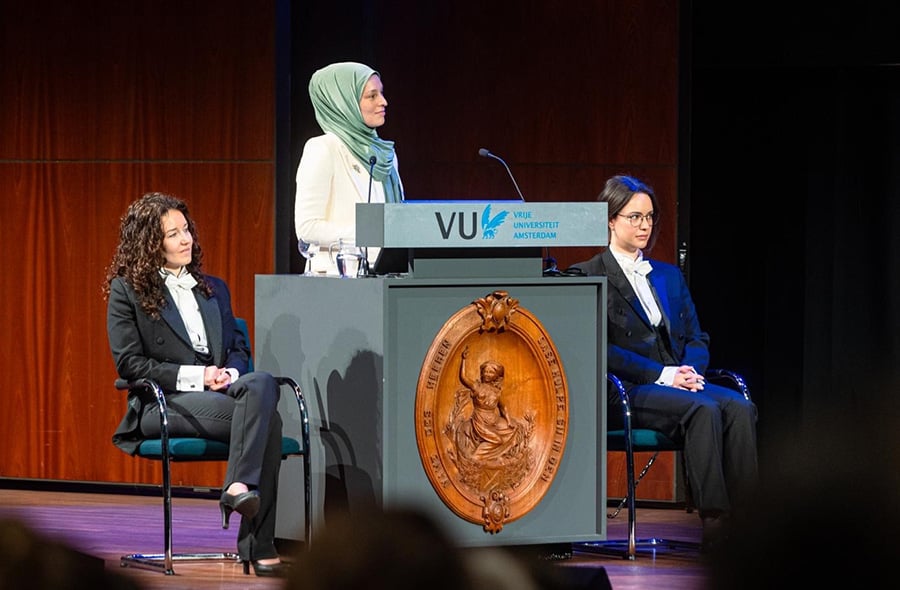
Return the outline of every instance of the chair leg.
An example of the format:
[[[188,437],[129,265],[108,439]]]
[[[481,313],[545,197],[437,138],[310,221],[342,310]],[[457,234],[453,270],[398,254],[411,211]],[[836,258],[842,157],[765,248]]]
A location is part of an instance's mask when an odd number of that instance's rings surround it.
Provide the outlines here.
[[[312,533],[312,510],[311,487],[311,462],[308,447],[303,456],[304,482],[305,519],[305,536],[304,538],[307,549],[311,543]]]
[[[311,463],[310,454],[310,438],[308,413],[306,402],[298,383],[290,377],[278,376],[276,380],[279,385],[291,387],[294,393],[301,419],[301,440],[303,448],[304,492],[305,522],[304,541],[307,547],[311,541],[312,533]]]
[[[627,482],[628,514],[628,538],[626,552],[624,557],[629,560],[634,560],[636,556],[636,488],[639,482],[635,480],[634,471],[634,462],[633,451],[629,450],[626,461],[628,484]],[[655,453],[648,464],[641,472],[641,479],[645,475],[649,466],[655,460],[657,453]]]
[[[173,563],[173,542],[172,519],[172,502],[171,485],[170,462],[167,460],[163,462],[163,491],[164,513],[164,561],[165,571],[167,575],[174,575]]]
[[[239,562],[238,554],[230,552],[222,552],[218,553],[197,553],[149,554],[136,553],[121,556],[120,561],[120,567],[133,567],[161,571],[167,575],[176,575],[173,566],[175,562],[191,562],[212,561]]]
[[[655,550],[664,548],[675,549],[700,550],[700,543],[654,537],[638,539],[636,535],[636,488],[658,457],[658,450],[651,457],[640,473],[635,479],[633,453],[626,452],[626,496],[613,513],[607,515],[610,519],[616,517],[623,506],[627,504],[628,514],[627,528],[628,532],[626,540],[610,540],[577,544],[575,548],[585,552],[617,556],[632,561],[636,559],[638,549]]]
[[[164,553],[158,554],[150,554],[134,553],[121,556],[119,565],[124,568],[129,566],[160,571],[168,575],[175,575],[174,562],[191,561],[239,561],[239,555],[231,552],[211,553],[185,553],[177,554],[173,552],[172,497],[170,470],[170,461],[168,455],[168,440],[164,440],[162,465],[164,524]]]

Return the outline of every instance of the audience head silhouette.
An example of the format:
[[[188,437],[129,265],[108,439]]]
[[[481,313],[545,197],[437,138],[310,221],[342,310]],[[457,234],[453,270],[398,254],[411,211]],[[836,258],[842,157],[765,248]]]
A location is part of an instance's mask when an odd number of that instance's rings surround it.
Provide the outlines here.
[[[346,590],[360,588],[371,590],[393,590],[398,587],[425,588],[432,590],[458,590],[472,587],[465,567],[463,556],[436,522],[421,512],[404,508],[379,510],[374,508],[352,513],[342,512],[329,518],[321,533],[314,536],[309,550],[301,553],[289,576],[287,588],[293,590]]]
[[[0,520],[0,590],[17,590],[27,588],[31,590],[80,590],[86,588],[101,590],[140,590],[141,586],[131,579],[114,571],[107,570],[102,559],[81,553],[70,547],[66,543],[42,537],[22,522],[11,520]]]

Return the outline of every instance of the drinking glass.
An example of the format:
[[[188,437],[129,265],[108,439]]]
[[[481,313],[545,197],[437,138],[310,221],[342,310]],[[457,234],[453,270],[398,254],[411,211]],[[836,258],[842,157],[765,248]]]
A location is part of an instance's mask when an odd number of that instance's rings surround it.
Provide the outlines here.
[[[308,242],[303,240],[298,240],[298,250],[302,257],[306,260],[305,265],[305,271],[302,276],[316,276],[316,273],[312,269],[312,260],[319,251],[319,244],[315,241]]]

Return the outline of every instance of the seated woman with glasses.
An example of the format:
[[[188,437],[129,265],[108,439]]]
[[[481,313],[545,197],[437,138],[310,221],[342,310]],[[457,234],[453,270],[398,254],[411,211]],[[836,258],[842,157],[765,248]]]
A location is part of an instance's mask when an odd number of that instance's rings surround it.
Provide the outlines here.
[[[757,484],[758,472],[756,441],[757,408],[739,392],[705,382],[704,375],[709,363],[709,335],[701,330],[696,310],[683,275],[676,266],[643,257],[653,247],[657,235],[659,206],[653,188],[634,177],[619,175],[609,179],[597,200],[608,204],[609,247],[591,259],[573,266],[590,275],[607,276],[607,369],[621,379],[631,400],[632,427],[653,429],[684,445],[684,457],[692,498],[703,522],[703,543],[710,548],[721,539],[724,519],[737,508],[743,507]],[[608,427],[613,430],[622,429],[623,412],[613,391],[609,397]]]

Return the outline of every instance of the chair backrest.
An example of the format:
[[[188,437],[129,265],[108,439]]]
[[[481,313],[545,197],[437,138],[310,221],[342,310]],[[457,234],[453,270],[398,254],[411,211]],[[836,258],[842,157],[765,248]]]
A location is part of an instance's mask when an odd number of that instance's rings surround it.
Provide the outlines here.
[[[251,341],[249,335],[249,331],[247,323],[245,319],[241,317],[234,317],[238,328],[242,333],[247,343],[248,347],[251,351],[250,355],[249,355],[248,372],[254,372],[254,362],[253,358]]]

